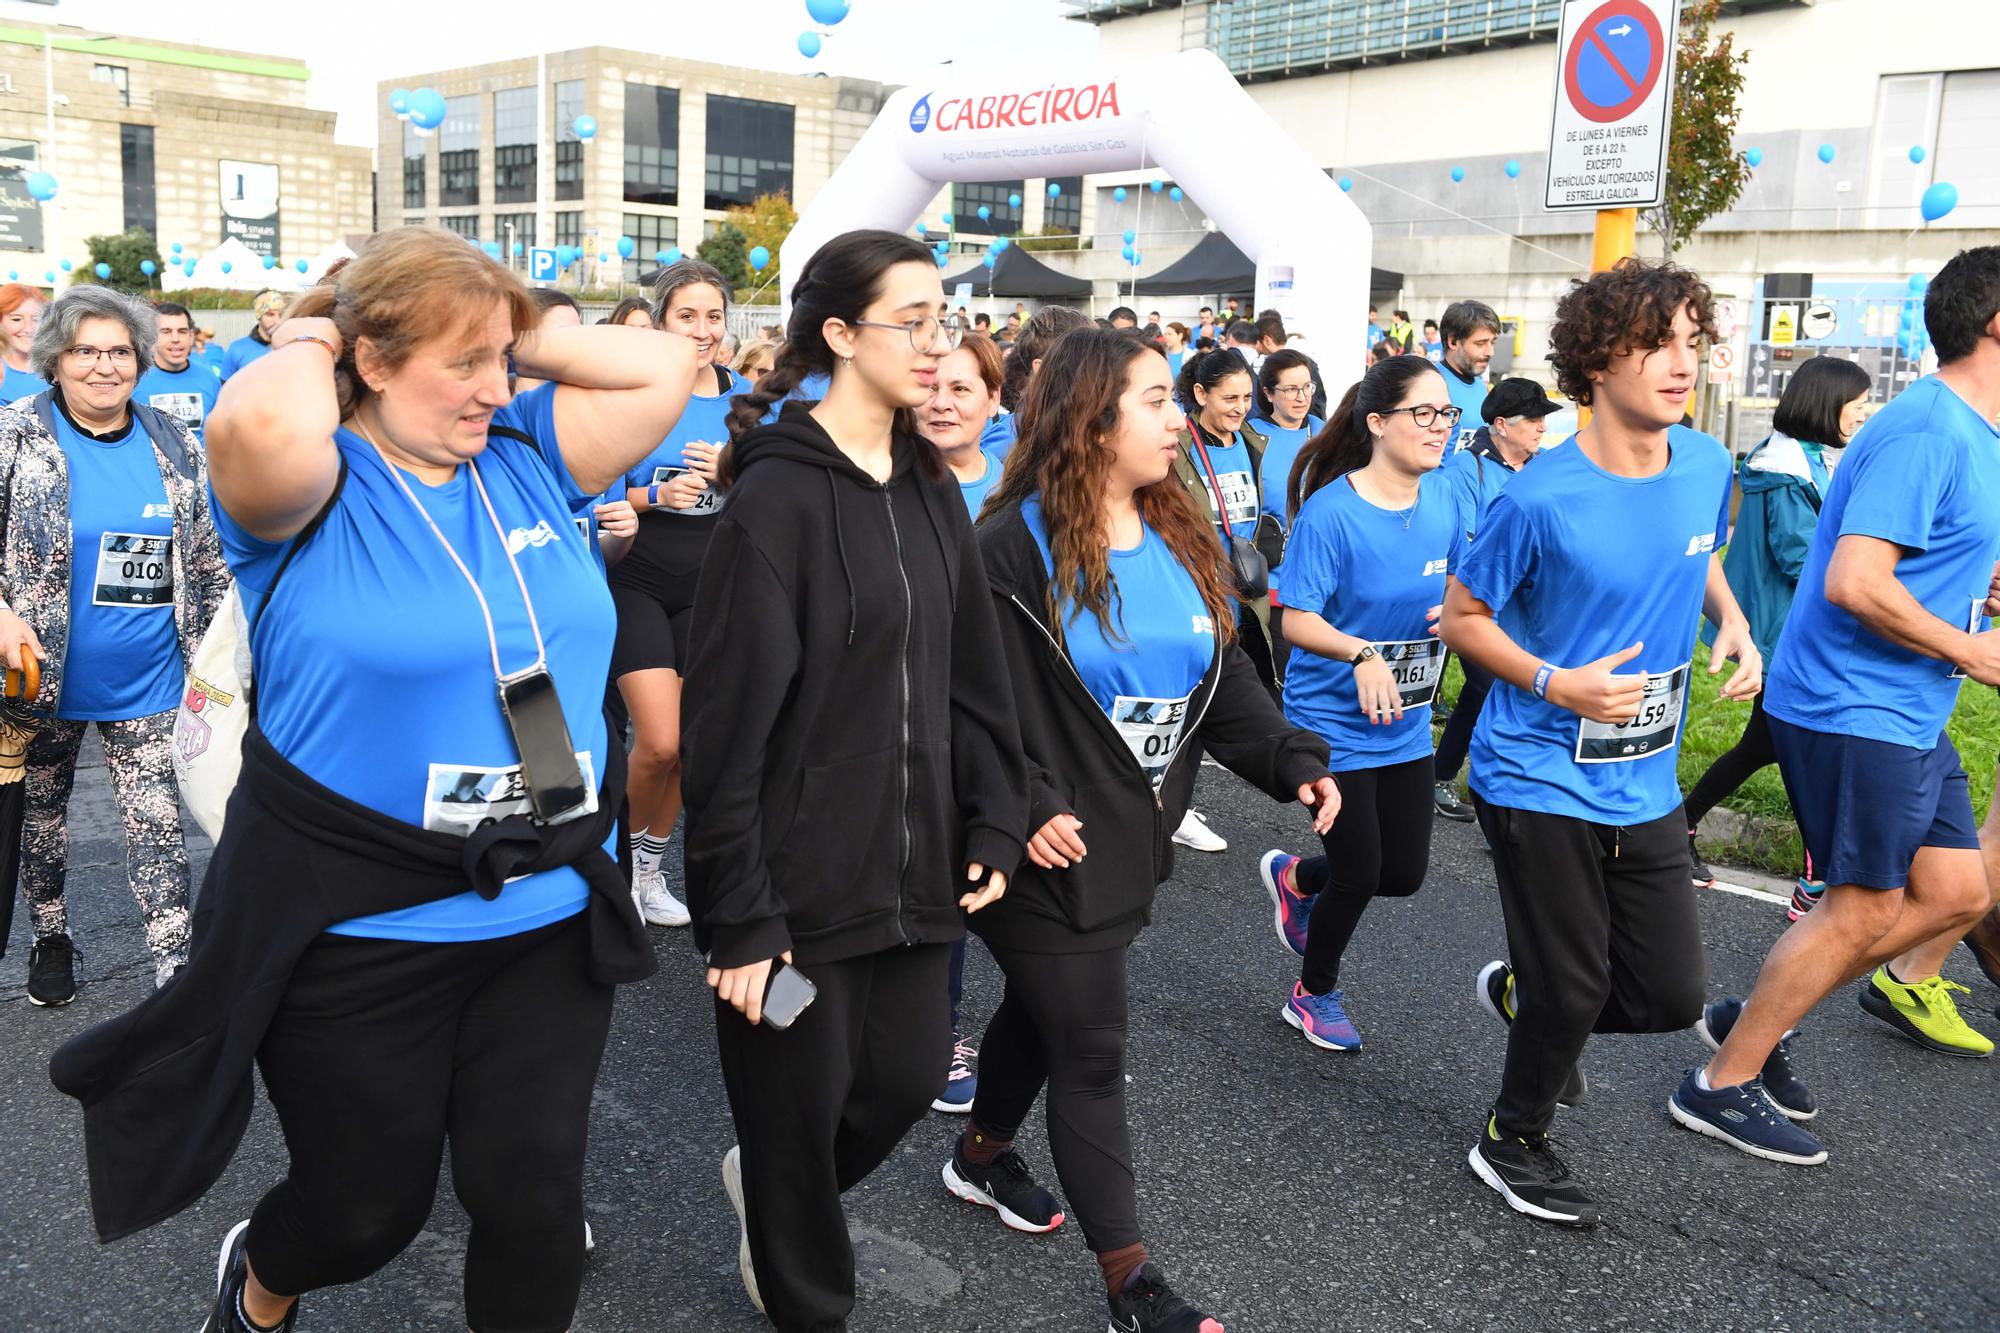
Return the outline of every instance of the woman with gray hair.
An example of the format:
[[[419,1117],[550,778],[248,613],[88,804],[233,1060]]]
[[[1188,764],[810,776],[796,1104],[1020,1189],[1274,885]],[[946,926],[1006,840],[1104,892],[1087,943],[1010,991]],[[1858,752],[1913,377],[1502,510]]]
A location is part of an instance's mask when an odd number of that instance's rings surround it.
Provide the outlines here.
[[[32,344],[32,367],[53,386],[0,412],[0,651],[13,669],[30,653],[40,661],[40,685],[32,705],[43,722],[28,755],[21,875],[34,933],[28,992],[34,1005],[66,1005],[75,995],[74,954],[63,901],[68,849],[66,814],[81,742],[89,723],[97,723],[126,836],[129,885],[141,911],[159,985],[186,960],[189,936],[188,876],[171,755],[173,717],[193,656],[230,580],[212,518],[203,448],[178,419],[131,400],[139,378],[152,361],[157,326],[153,309],[133,297],[93,285],[72,288],[48,307]]]
[[[751,386],[733,376],[720,359],[730,287],[719,271],[699,260],[683,259],[660,270],[650,313],[657,328],[693,339],[698,354],[694,393],[672,431],[626,475],[626,497],[641,516],[633,547],[609,575],[619,623],[611,673],[630,715],[634,736],[628,779],[635,890],[644,917],[652,926],[688,926],[689,910],[669,890],[660,864],[682,805],[680,783],[680,709],[696,584],[712,530],[723,506],[716,483],[717,461],[729,438],[725,419],[732,398]]]

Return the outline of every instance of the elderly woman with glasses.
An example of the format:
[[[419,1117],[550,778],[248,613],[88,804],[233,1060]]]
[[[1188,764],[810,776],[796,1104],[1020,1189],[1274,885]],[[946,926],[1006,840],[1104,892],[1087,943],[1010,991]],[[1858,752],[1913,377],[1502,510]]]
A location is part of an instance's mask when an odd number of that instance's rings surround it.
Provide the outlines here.
[[[47,309],[32,344],[32,369],[53,386],[0,412],[0,653],[14,670],[33,657],[41,670],[33,706],[44,724],[29,748],[21,875],[34,926],[28,991],[34,1005],[66,1005],[77,990],[64,899],[68,838],[65,817],[81,742],[89,723],[97,723],[125,832],[129,881],[162,985],[186,959],[189,935],[188,877],[171,756],[172,719],[195,651],[229,583],[212,515],[203,449],[178,419],[131,400],[139,378],[151,363],[156,335],[155,313],[142,301],[98,286],[81,286],[65,293]]]

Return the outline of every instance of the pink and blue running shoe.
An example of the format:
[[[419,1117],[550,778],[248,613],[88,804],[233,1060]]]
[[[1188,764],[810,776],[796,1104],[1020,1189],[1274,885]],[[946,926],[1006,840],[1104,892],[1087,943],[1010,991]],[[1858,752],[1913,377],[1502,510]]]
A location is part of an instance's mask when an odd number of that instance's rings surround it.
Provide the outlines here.
[[[1352,1051],[1361,1049],[1362,1043],[1359,1033],[1344,1010],[1342,991],[1335,989],[1319,996],[1304,992],[1302,983],[1295,983],[1291,996],[1280,1013],[1285,1021],[1299,1030],[1310,1043],[1328,1050]]]
[[[1265,853],[1260,863],[1260,877],[1273,902],[1276,932],[1285,947],[1301,958],[1305,957],[1308,935],[1308,924],[1313,898],[1296,892],[1295,871],[1302,858],[1274,849]]]

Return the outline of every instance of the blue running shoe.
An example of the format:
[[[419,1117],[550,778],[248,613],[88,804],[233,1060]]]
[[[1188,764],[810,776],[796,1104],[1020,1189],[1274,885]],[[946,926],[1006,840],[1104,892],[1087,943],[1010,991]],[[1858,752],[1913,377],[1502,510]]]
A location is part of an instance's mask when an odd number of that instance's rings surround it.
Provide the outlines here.
[[[1260,876],[1273,902],[1275,927],[1281,942],[1297,956],[1304,957],[1308,938],[1307,925],[1313,899],[1296,891],[1292,877],[1302,858],[1274,849],[1265,853],[1260,863]]]
[[[1666,1105],[1671,1117],[1682,1126],[1762,1159],[1794,1165],[1817,1165],[1827,1160],[1827,1150],[1814,1136],[1778,1112],[1757,1078],[1739,1085],[1707,1090],[1698,1084],[1698,1071],[1691,1070]]]
[[[1359,1050],[1362,1046],[1360,1035],[1344,1010],[1342,992],[1337,989],[1318,996],[1306,993],[1301,983],[1295,983],[1291,997],[1280,1013],[1284,1020],[1301,1031],[1309,1042],[1324,1049],[1347,1051]]]
[[[1816,1098],[1792,1067],[1789,1057],[1789,1042],[1799,1032],[1795,1029],[1783,1036],[1762,1067],[1760,1079],[1767,1096],[1783,1114],[1795,1121],[1808,1121],[1817,1115]],[[1705,1006],[1703,1014],[1696,1024],[1697,1035],[1712,1049],[1719,1050],[1742,1010],[1742,1001],[1731,996]]]

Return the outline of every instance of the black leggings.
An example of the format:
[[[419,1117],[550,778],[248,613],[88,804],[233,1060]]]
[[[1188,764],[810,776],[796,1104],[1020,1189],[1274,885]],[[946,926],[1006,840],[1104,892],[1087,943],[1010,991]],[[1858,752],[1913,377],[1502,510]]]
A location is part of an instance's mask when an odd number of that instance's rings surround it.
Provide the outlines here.
[[[1391,765],[1339,772],[1335,775],[1342,797],[1340,815],[1322,839],[1323,855],[1301,861],[1295,872],[1299,892],[1313,896],[1301,983],[1307,992],[1320,995],[1336,988],[1341,958],[1370,901],[1377,896],[1406,898],[1420,889],[1427,870],[1433,822],[1432,759],[1426,756]]]
[[[614,989],[589,979],[587,919],[582,915],[525,934],[467,943],[419,943],[322,935],[300,959],[257,1060],[290,1154],[289,1174],[255,1207],[245,1250],[262,1286],[288,1296],[365,1278],[392,1260],[414,1239],[431,1214],[443,1150],[450,1145],[454,1189],[472,1221],[463,1276],[466,1321],[474,1333],[561,1333],[573,1320],[583,1268],[582,1173],[591,1096],[609,1027]]]
[[[1013,1139],[1046,1082],[1046,1129],[1055,1170],[1090,1250],[1100,1254],[1140,1242],[1136,1189],[1126,1105],[1125,1052],[1128,1017],[1126,945],[1109,950],[1076,954],[1029,953],[1000,947],[990,949],[1006,977],[1005,992],[982,1041],[978,1089],[970,1116],[981,1132],[999,1140]]]
[[[1768,727],[1762,692],[1753,698],[1752,710],[1742,735],[1734,747],[1714,760],[1685,799],[1688,828],[1693,829],[1707,813],[1736,791],[1759,770],[1778,761]]]
[[[1434,778],[1437,783],[1454,782],[1465,761],[1475,725],[1495,679],[1490,673],[1460,655],[1463,684],[1444,726],[1434,756]]]

